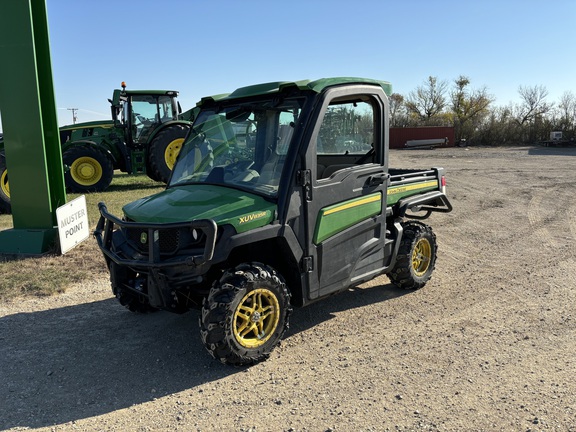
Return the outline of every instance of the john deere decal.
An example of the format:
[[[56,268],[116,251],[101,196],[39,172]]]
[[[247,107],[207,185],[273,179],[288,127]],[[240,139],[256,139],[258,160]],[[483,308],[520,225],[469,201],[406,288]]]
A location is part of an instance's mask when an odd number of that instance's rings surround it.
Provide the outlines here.
[[[245,216],[241,216],[239,219],[239,223],[242,224],[250,222],[266,217],[268,213],[264,211],[262,212],[255,213]]]

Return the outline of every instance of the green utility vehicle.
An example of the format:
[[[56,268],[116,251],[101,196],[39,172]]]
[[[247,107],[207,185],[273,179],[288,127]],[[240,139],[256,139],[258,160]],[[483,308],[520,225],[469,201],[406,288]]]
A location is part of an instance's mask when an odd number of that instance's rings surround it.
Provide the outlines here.
[[[98,204],[101,215],[94,234],[110,270],[112,290],[119,302],[133,312],[146,312],[159,309],[180,313],[199,307],[201,337],[210,354],[224,363],[236,365],[252,364],[266,359],[286,331],[291,310],[386,274],[395,285],[409,289],[420,289],[430,278],[436,262],[437,241],[430,227],[415,219],[425,219],[433,212],[449,212],[452,208],[446,194],[443,168],[420,170],[388,169],[388,98],[392,88],[389,83],[359,78],[332,78],[313,81],[279,82],[240,88],[232,93],[203,99],[197,104],[200,110],[185,141],[166,191],[126,204],[122,220],[108,212],[104,203]]]
[[[60,127],[60,136],[65,173],[64,174],[67,191],[79,193],[103,191],[110,185],[115,170],[133,174],[146,173],[152,180],[167,182],[178,153],[190,126],[194,109],[182,113],[177,100],[178,91],[152,90],[127,90],[124,82],[121,89],[114,90],[111,102],[112,120],[100,122],[87,122]],[[10,212],[10,195],[3,140],[0,138],[0,212]]]

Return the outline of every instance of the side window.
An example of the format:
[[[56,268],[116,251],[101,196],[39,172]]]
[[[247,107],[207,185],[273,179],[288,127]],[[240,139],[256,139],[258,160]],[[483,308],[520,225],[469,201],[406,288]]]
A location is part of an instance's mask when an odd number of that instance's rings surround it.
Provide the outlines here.
[[[331,104],[325,114],[319,133],[317,145],[317,151],[318,155],[327,154],[364,154],[370,150],[373,142],[374,122],[374,114],[372,105],[369,102],[363,101],[357,102],[350,102]]]
[[[163,123],[176,119],[175,113],[173,111],[172,99],[168,96],[159,96],[158,101],[159,114],[160,118],[160,122]]]
[[[350,100],[335,100],[330,104],[325,113],[319,131],[316,142],[317,178],[322,179],[327,178],[337,171],[357,165],[373,161],[371,156],[375,130],[375,111],[372,100],[367,97]]]

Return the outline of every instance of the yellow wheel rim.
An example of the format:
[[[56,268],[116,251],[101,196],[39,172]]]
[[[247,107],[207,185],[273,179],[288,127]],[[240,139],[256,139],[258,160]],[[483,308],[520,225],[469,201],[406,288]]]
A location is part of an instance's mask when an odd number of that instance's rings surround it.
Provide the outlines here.
[[[167,166],[172,170],[176,161],[178,155],[182,147],[183,141],[184,143],[184,138],[179,138],[172,141],[167,147],[165,151],[165,161]]]
[[[430,242],[424,238],[419,239],[414,248],[412,256],[412,264],[414,272],[418,276],[423,276],[429,268],[432,257],[432,248]]]
[[[98,161],[91,157],[85,156],[77,159],[73,162],[70,168],[70,174],[75,182],[83,186],[91,186],[97,183],[102,178],[103,172],[102,167]]]
[[[7,170],[6,171],[5,169],[0,178],[0,188],[4,194],[8,197],[10,197],[10,190],[9,186]]]
[[[241,345],[247,348],[257,348],[265,344],[274,333],[278,325],[280,314],[280,307],[276,296],[268,289],[261,288],[251,291],[243,297],[235,311],[233,318],[233,329],[236,340]]]

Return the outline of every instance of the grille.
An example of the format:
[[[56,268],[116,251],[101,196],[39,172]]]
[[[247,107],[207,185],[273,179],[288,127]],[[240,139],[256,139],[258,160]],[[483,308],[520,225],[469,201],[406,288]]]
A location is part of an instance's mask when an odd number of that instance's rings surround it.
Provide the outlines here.
[[[161,254],[170,254],[175,252],[179,249],[180,243],[180,229],[165,229],[163,230],[159,230],[159,246]],[[151,240],[148,235],[148,230],[135,228],[126,229],[126,234],[127,238],[132,244],[135,247],[143,254],[147,254],[149,249],[149,243]]]

